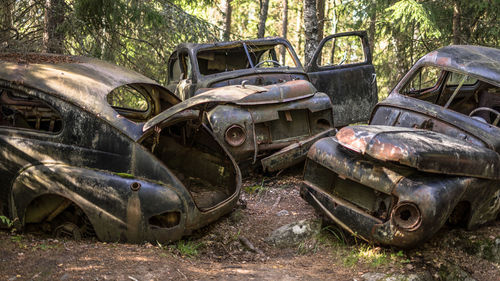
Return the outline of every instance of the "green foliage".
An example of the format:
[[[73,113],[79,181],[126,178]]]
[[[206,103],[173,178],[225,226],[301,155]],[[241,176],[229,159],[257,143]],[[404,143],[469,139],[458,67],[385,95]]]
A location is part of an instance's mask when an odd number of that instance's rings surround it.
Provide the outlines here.
[[[389,20],[398,28],[401,33],[407,30],[409,25],[416,25],[420,28],[420,32],[436,37],[442,36],[441,34],[432,20],[430,12],[424,5],[424,3],[419,3],[414,0],[403,0],[394,4],[386,9],[389,14],[387,15]]]
[[[198,248],[203,245],[201,244],[203,243],[196,243],[190,240],[180,240],[175,243],[175,247],[181,256],[192,257],[196,257],[198,254]]]
[[[5,225],[9,228],[11,228],[13,224],[13,222],[8,218],[2,215],[0,215],[0,219],[1,223]]]
[[[110,61],[135,70],[162,83],[166,83],[168,58],[176,45],[182,42],[214,42],[222,39],[223,0],[155,0],[151,1],[131,0],[65,0],[65,23],[56,28],[65,33],[64,48],[66,53],[71,54],[91,56]],[[497,18],[500,13],[500,0],[465,1],[461,0],[428,1],[420,0],[361,0],[357,1],[335,0],[325,0],[324,34],[356,30],[374,30],[373,58],[376,71],[380,98],[384,98],[399,79],[421,56],[430,51],[452,43],[454,6],[458,7],[460,23],[456,30],[461,43],[500,47],[500,25]],[[9,38],[7,44],[0,42],[0,51],[42,52],[45,1],[14,1],[10,12],[12,29],[0,34],[0,41],[6,33]],[[232,12],[231,39],[253,38],[257,31],[259,12],[259,0],[232,0]],[[288,0],[288,15],[287,36],[298,53],[299,57],[303,56],[304,45],[303,0]],[[270,1],[266,30],[266,36],[280,36],[283,11],[282,1]]]
[[[267,191],[269,188],[264,185],[265,178],[263,178],[261,183],[260,185],[246,186],[244,187],[244,191],[249,194],[256,194],[260,195],[263,191]]]
[[[383,265],[393,262],[402,262],[404,255],[402,251],[394,253],[389,250],[376,247],[366,244],[362,244],[352,248],[350,252],[344,257],[343,261],[344,265],[349,266],[353,266],[360,262],[366,263],[373,267],[377,267]]]

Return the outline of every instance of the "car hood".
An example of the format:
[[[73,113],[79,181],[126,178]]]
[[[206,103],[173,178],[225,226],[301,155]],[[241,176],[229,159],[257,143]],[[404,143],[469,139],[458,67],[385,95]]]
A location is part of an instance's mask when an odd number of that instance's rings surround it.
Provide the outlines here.
[[[303,80],[297,80],[283,83],[266,86],[242,85],[229,86],[213,89],[193,97],[173,106],[162,112],[144,124],[143,131],[145,132],[154,127],[175,117],[174,116],[182,111],[190,109],[205,109],[209,106],[232,103],[244,106],[281,103],[307,98],[315,94],[316,90],[310,82]]]
[[[492,179],[500,179],[500,156],[494,151],[485,147],[475,146],[465,141],[432,131],[409,128],[386,126],[360,125],[342,128],[336,135],[338,142],[343,146],[358,153],[365,154],[382,161],[392,161],[427,172],[455,175],[461,175]]]

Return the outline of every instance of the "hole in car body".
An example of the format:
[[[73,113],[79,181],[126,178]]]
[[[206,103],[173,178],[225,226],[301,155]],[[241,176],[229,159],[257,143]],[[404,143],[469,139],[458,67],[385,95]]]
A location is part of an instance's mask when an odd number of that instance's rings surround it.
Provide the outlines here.
[[[216,206],[232,196],[236,192],[237,180],[236,172],[229,156],[225,152],[221,145],[216,141],[207,127],[194,120],[189,120],[174,125],[163,128],[159,134],[154,134],[145,139],[142,144],[154,153],[177,177],[189,191],[197,207],[202,211],[210,209]]]

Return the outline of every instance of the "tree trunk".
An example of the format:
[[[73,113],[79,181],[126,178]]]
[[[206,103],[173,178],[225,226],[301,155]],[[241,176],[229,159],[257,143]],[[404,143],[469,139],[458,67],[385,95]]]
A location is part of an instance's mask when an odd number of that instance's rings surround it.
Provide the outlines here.
[[[323,38],[324,36],[324,32],[325,12],[325,0],[317,0],[316,9],[317,7],[317,13],[318,29],[317,40],[318,44]]]
[[[63,24],[64,20],[64,0],[46,0],[45,3],[44,31],[43,38],[43,47],[45,52],[52,53],[63,53],[63,47],[64,33],[61,29],[61,25]]]
[[[4,0],[0,7],[0,25],[1,23],[0,30],[0,49],[8,48],[9,44],[10,46],[10,42],[11,36],[10,36],[12,29],[12,13],[14,0]]]
[[[257,37],[259,38],[263,38],[265,34],[265,30],[266,22],[268,14],[269,0],[261,0],[260,13],[258,29]]]
[[[304,50],[305,64],[309,64],[316,49],[318,44],[317,40],[318,34],[318,21],[316,11],[316,0],[304,0],[304,15],[305,37],[305,46]]]
[[[370,19],[368,36],[370,46],[373,55],[373,53],[375,49],[375,45],[376,25],[376,0],[372,0],[370,10]]]
[[[460,25],[460,17],[461,17],[460,13],[460,9],[458,1],[454,1],[453,5],[453,9],[452,28],[453,38],[452,40],[455,45],[461,44],[461,38],[460,34],[461,30]]]
[[[286,39],[287,37],[288,17],[288,0],[283,0],[283,10],[282,29],[282,37]],[[286,50],[283,46],[281,49],[281,60],[283,64],[285,66]]]
[[[303,51],[303,37],[302,39],[303,31],[302,33],[303,27],[303,5],[300,5],[300,3],[297,4],[301,6],[300,7],[298,10],[298,14],[296,18],[296,24],[297,30],[296,28],[297,40],[297,50],[296,50],[298,55],[302,53]]]
[[[224,3],[224,13],[223,18],[224,16],[223,31],[223,37],[224,41],[229,41],[230,39],[231,30],[232,14],[232,10],[231,1],[233,0],[225,0]]]

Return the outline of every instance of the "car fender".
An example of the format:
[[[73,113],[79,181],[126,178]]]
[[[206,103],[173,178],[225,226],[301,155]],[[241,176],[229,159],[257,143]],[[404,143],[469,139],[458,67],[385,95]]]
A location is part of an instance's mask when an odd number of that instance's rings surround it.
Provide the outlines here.
[[[120,241],[137,242],[145,240],[150,240],[147,236],[148,228],[147,221],[150,216],[161,214],[169,210],[181,212],[181,216],[179,224],[171,230],[172,240],[182,235],[186,219],[186,201],[181,199],[175,189],[142,179],[134,178],[133,175],[117,173],[113,174],[91,169],[50,163],[27,167],[21,171],[13,182],[11,211],[13,218],[24,224],[25,211],[34,198],[47,194],[53,194],[61,196],[70,200],[83,210],[94,227],[97,237],[104,241]]]

